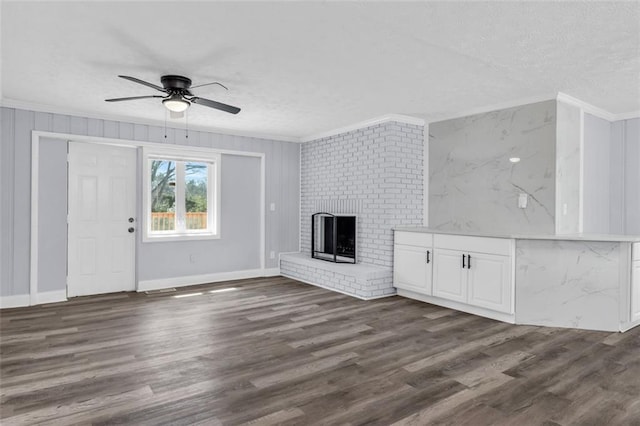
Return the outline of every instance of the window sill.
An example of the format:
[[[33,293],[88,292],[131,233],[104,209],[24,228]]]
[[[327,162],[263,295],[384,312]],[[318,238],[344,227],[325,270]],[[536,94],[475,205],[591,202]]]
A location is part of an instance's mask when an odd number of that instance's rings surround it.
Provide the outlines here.
[[[220,234],[201,233],[203,234],[183,234],[161,235],[144,235],[142,241],[144,243],[167,242],[188,241],[211,240],[215,240],[220,239]]]

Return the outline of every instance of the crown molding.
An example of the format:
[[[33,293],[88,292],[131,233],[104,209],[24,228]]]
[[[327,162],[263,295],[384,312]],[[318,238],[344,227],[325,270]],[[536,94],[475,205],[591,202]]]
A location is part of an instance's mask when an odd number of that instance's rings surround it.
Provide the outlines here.
[[[94,119],[114,121],[153,126],[165,127],[165,120],[159,120],[135,118],[130,116],[123,116],[107,114],[98,114],[92,113],[60,107],[26,102],[13,99],[2,98],[0,102],[1,107],[13,108],[38,112],[57,114]],[[255,138],[287,142],[299,143],[301,138],[269,134],[265,133],[213,127],[214,126],[189,125],[189,130],[229,135]],[[167,120],[166,127],[171,129],[184,130],[184,126],[178,126],[168,121]]]
[[[487,113],[499,110],[505,109],[541,102],[552,100],[556,99],[557,93],[549,93],[551,94],[540,95],[512,100],[470,109],[456,112],[448,112],[440,114],[431,114],[426,119],[427,123],[432,123],[465,117],[474,115]]]
[[[396,122],[420,126],[425,126],[425,120],[423,119],[411,116],[396,114],[388,114],[386,115],[363,121],[331,130],[310,135],[300,138],[300,142],[304,143],[307,142],[319,139],[333,136],[364,128],[389,122]]]
[[[640,111],[616,114],[595,106],[586,102],[566,94],[562,92],[558,92],[556,100],[574,106],[580,109],[584,112],[602,119],[612,122],[637,118],[640,118]]]
[[[615,115],[601,108],[595,106],[579,99],[573,97],[562,92],[558,92],[556,99],[558,101],[578,108],[585,112],[597,117],[604,119],[610,122],[617,121]]]

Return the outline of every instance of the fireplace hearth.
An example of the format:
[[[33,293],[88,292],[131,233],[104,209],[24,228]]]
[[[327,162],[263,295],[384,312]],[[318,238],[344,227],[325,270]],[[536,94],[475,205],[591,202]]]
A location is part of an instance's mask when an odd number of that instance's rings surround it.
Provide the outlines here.
[[[312,257],[318,259],[338,263],[356,263],[356,216],[350,215],[336,215],[329,213],[319,212],[312,215],[312,228],[311,233],[312,245]]]

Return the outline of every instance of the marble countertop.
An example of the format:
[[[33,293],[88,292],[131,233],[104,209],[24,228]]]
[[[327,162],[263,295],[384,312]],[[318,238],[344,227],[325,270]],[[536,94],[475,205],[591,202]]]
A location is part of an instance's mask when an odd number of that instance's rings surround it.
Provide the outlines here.
[[[640,242],[640,235],[591,234],[569,234],[565,235],[547,234],[534,234],[536,235],[498,233],[471,231],[465,231],[443,230],[424,227],[395,227],[394,231],[414,232],[453,235],[488,237],[499,238],[537,240],[551,240],[574,241],[592,241],[615,242]]]

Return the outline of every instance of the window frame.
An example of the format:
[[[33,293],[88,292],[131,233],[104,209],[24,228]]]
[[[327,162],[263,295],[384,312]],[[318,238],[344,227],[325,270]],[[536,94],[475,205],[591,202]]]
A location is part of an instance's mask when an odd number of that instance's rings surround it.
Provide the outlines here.
[[[188,149],[154,148],[143,148],[142,154],[143,186],[142,226],[143,230],[142,242],[159,242],[205,240],[220,239],[221,210],[220,197],[221,153],[216,152],[208,152]],[[151,201],[151,164],[153,160],[176,161],[175,210],[175,217],[176,231],[151,231],[152,222]],[[184,165],[188,162],[198,162],[207,164],[207,230],[186,230],[186,169]]]

